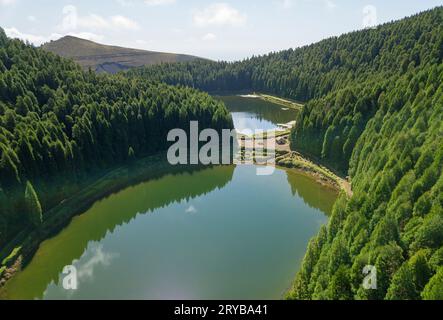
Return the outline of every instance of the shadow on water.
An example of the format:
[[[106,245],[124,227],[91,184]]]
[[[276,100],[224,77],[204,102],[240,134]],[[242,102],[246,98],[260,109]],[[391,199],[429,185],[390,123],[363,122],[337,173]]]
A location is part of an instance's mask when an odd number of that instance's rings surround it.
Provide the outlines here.
[[[107,298],[162,299],[278,299],[285,293],[299,268],[309,241],[326,221],[338,193],[321,185],[311,178],[293,170],[277,169],[272,176],[258,177],[254,166],[220,166],[209,168],[169,167],[161,156],[139,162],[129,168],[127,166],[114,170],[46,214],[50,220],[44,238],[49,239],[42,243],[28,266],[9,282],[0,298],[17,299],[86,299]],[[249,99],[236,96],[221,96],[237,120],[236,129],[242,124],[264,129],[294,120],[297,112],[259,99]],[[75,293],[69,293],[61,287],[62,268],[72,264],[78,267],[80,287]],[[77,216],[58,234],[50,233],[61,229],[74,213],[85,213]]]
[[[7,299],[39,299],[43,298],[49,283],[59,283],[59,277],[65,266],[80,258],[86,250],[89,243],[103,239],[109,233],[113,233],[115,229],[130,222],[141,214],[146,214],[174,203],[195,198],[226,186],[233,177],[235,166],[220,166],[207,169],[198,169],[194,170],[184,169],[181,173],[167,174],[152,180],[130,187],[96,202],[85,214],[75,217],[68,227],[55,237],[44,242],[31,261],[32,268],[26,268],[7,284],[4,291]]]
[[[327,186],[322,185],[313,179],[313,178],[300,173],[295,170],[288,169],[286,170],[287,178],[289,184],[293,195],[297,195],[302,198],[305,203],[310,207],[319,210],[329,216],[331,214],[333,206],[337,198],[338,192],[332,192],[333,189]]]

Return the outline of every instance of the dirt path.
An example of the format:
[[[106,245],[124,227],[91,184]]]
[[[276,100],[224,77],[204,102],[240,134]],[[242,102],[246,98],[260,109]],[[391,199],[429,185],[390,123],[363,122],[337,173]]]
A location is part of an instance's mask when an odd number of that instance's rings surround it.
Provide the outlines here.
[[[282,156],[278,162],[284,163],[287,165],[294,164],[294,167],[313,174],[317,176],[320,175],[333,182],[336,187],[346,192],[349,198],[353,196],[352,185],[347,179],[341,176],[326,166],[299,153],[291,151],[288,133],[276,137],[268,139],[254,140],[253,137],[247,137],[243,139],[239,135],[238,143],[240,148],[249,151],[254,151],[258,149],[271,151],[275,151],[277,154],[286,153],[286,155]],[[278,140],[281,144],[277,143]]]
[[[277,165],[281,165],[285,167],[292,167],[311,174],[317,178],[320,176],[329,181],[338,189],[345,191],[348,197],[352,197],[353,194],[351,182],[338,174],[328,167],[297,152],[293,152],[290,147],[289,136],[287,132],[276,137],[268,139],[257,139],[257,137],[246,137],[238,136],[238,142],[239,148],[249,152],[253,152],[257,151],[257,155],[261,151],[267,150],[269,152],[275,151],[278,154],[286,153],[286,155],[280,156],[277,160]]]
[[[279,97],[266,94],[258,93],[254,93],[253,95],[263,100],[276,104],[280,105],[284,107],[291,108],[297,110],[302,110],[304,105],[301,103],[293,101]]]
[[[345,191],[348,197],[353,197],[352,185],[350,181],[346,178],[338,174],[332,169],[308,157],[297,152],[290,151],[287,155],[282,156],[278,162],[279,162],[286,166],[292,164],[294,167],[302,169],[304,171],[312,172],[315,175],[321,175],[329,180],[333,181],[337,188],[341,190]]]
[[[341,189],[345,191],[349,198],[353,196],[352,186],[350,182],[349,181],[339,177],[338,178],[340,182]]]

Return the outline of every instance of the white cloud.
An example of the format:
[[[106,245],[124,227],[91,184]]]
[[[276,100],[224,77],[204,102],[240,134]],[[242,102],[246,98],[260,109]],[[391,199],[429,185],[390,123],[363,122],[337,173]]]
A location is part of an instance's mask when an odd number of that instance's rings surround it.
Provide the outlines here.
[[[149,6],[158,6],[174,4],[175,2],[175,0],[144,0],[145,4]]]
[[[106,19],[96,14],[90,14],[86,16],[79,16],[77,17],[78,21],[78,27],[92,29],[90,28],[97,29],[105,29],[110,27],[111,23]]]
[[[119,15],[115,16],[112,16],[110,19],[111,22],[114,27],[130,30],[139,30],[140,28],[138,24],[134,21],[126,17]]]
[[[191,214],[192,214],[197,212],[197,210],[192,204],[191,206],[187,208],[185,212]]]
[[[84,28],[89,30],[94,29],[96,30],[101,29],[115,29],[138,30],[139,28],[138,23],[124,16],[120,15],[112,16],[108,18],[105,18],[99,15],[91,13],[87,15],[83,16],[79,15],[76,7],[72,5],[69,5],[64,7],[62,12],[64,16],[62,22],[61,29],[64,31],[71,31],[76,30],[80,28]]]
[[[106,267],[110,265],[112,260],[118,257],[118,254],[104,252],[102,244],[97,246],[97,247],[92,249],[92,257],[84,263],[77,266],[78,271],[77,275],[78,275],[79,280],[85,280],[85,278],[93,278],[94,274],[94,269],[98,266],[103,265],[101,266]]]
[[[8,37],[18,39],[29,42],[36,46],[39,46],[47,42],[61,38],[64,35],[57,33],[53,33],[47,36],[25,33],[20,31],[14,27],[9,28],[5,28],[5,32]],[[65,34],[68,35],[84,39],[98,42],[103,40],[104,36],[88,32],[69,32]]]
[[[77,9],[76,7],[72,5],[67,5],[69,6],[65,6],[62,10],[63,16],[62,24],[61,28],[64,30],[72,30],[77,28],[78,24],[78,16]]]
[[[236,9],[232,7],[226,3],[217,3],[209,6],[201,10],[194,11],[193,20],[194,24],[199,27],[214,26],[239,26],[244,25],[247,19],[246,15],[242,14]]]
[[[31,15],[30,15],[27,17],[28,21],[32,22],[36,22],[37,20],[37,18],[35,16]]]
[[[205,41],[212,41],[216,39],[216,35],[212,33],[208,33],[202,37],[202,40]]]
[[[5,6],[14,4],[16,1],[17,0],[0,0],[0,5]]]
[[[103,40],[104,38],[104,36],[103,35],[87,32],[81,32],[77,33],[73,32],[69,32],[69,33],[65,35],[68,35],[79,38],[96,42],[99,42]]]
[[[44,36],[31,34],[20,32],[17,28],[13,27],[9,28],[4,29],[7,36],[11,38],[18,39],[25,41],[27,41],[35,45],[36,46],[38,46],[46,42],[60,38],[61,34],[54,33],[48,36]]]

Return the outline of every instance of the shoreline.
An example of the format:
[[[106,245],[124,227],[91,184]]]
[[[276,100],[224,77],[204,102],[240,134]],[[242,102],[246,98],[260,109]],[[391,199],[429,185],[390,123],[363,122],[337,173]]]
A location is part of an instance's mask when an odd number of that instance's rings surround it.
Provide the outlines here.
[[[254,91],[253,95],[257,96],[259,99],[273,103],[284,107],[300,111],[302,110],[304,106],[302,103],[279,97],[267,94],[259,93],[255,93]]]
[[[17,237],[5,246],[2,253],[0,269],[0,294],[6,283],[25,267],[31,261],[42,242],[56,235],[70,223],[73,217],[81,214],[97,201],[131,185],[149,179],[155,179],[167,174],[172,174],[186,170],[198,170],[201,166],[194,168],[183,166],[170,167],[162,158],[163,153],[138,159],[134,164],[122,165],[111,170],[73,196],[62,201],[45,213],[45,222],[39,230],[34,231],[24,230],[22,234]],[[313,179],[322,186],[331,188],[339,192],[344,191],[349,196],[353,195],[349,182],[335,174],[327,168],[308,159],[297,152],[287,150],[284,145],[284,150],[275,150],[276,154],[275,167],[285,170],[294,170]]]
[[[275,152],[276,156],[275,162],[275,166],[288,169],[294,169],[315,179],[319,184],[328,186],[340,192],[341,191],[345,192],[348,197],[352,197],[353,193],[350,181],[336,173],[333,169],[324,164],[320,163],[306,155],[304,155],[297,151],[292,151],[290,147],[290,132],[286,131],[274,136],[273,138],[274,150],[265,148],[269,143],[269,139],[265,137],[259,137],[255,136],[249,137],[244,137],[240,136],[238,140],[240,149],[243,154],[247,152],[252,153],[254,159],[259,158],[262,153]],[[256,138],[261,138],[264,139],[258,143],[264,149],[256,150],[254,143]],[[285,143],[281,144],[276,142],[280,139],[284,139]]]
[[[171,167],[168,163],[164,161],[164,153],[160,153],[137,160],[134,164],[122,165],[111,169],[99,178],[82,189],[71,197],[62,201],[44,213],[45,219],[40,229],[31,231],[27,229],[24,230],[2,248],[0,259],[0,293],[5,284],[18,272],[30,262],[42,242],[56,235],[68,225],[74,217],[80,215],[91,207],[95,202],[136,183],[142,182],[148,179],[156,179],[167,174],[174,174],[180,172],[198,170],[202,166],[197,166],[193,168],[185,166],[177,166]]]
[[[269,94],[258,92],[252,91],[253,89],[249,90],[233,91],[217,91],[207,92],[212,96],[216,96],[233,95],[245,98],[254,99],[258,99],[272,103],[280,106],[286,108],[293,109],[298,111],[302,110],[304,106],[303,102],[296,101]]]
[[[337,175],[330,169],[312,160],[298,152],[294,151],[291,151],[276,158],[276,165],[284,168],[293,169],[307,174],[317,180],[317,182],[323,185],[327,185],[335,189],[340,192],[342,191],[345,192],[348,197],[352,197],[353,193],[351,183],[346,179]]]

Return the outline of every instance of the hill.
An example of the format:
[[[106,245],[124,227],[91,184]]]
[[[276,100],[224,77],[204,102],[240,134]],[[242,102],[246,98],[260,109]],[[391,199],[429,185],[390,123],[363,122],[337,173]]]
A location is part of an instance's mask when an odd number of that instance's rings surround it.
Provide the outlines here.
[[[58,40],[47,43],[42,46],[43,49],[67,58],[71,58],[82,66],[86,70],[90,68],[98,72],[116,73],[130,68],[156,64],[168,62],[168,63],[192,61],[199,58],[187,55],[168,53],[132,49],[115,46],[110,46],[96,43],[91,41],[78,38],[71,36],[66,36]]]

